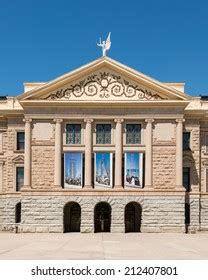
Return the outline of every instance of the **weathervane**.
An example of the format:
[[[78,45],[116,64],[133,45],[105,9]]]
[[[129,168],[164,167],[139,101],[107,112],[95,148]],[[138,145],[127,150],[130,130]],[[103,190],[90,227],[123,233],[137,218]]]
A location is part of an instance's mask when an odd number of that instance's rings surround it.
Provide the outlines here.
[[[101,47],[102,48],[102,52],[103,56],[106,56],[106,52],[110,49],[111,45],[110,37],[111,33],[110,31],[108,35],[108,36],[106,40],[107,41],[102,41],[101,43],[101,38],[100,37],[100,42],[96,44],[98,45],[97,46]]]

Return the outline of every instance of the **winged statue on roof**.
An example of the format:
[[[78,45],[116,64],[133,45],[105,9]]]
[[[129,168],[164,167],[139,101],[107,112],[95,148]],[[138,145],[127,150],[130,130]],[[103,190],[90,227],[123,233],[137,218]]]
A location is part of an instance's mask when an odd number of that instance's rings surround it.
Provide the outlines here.
[[[101,41],[101,37],[100,40],[100,41],[101,42],[97,43],[97,47],[98,46],[102,48],[102,52],[103,56],[106,56],[107,51],[110,49],[111,45],[111,39],[110,41],[111,32],[109,32],[108,36],[106,40],[107,41]]]

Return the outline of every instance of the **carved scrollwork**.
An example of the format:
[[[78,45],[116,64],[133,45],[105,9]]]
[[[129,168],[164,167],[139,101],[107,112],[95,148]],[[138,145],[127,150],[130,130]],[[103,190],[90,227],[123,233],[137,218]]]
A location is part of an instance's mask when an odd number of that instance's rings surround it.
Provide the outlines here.
[[[59,90],[55,93],[51,94],[43,99],[52,100],[62,99],[66,100],[70,99],[72,96],[76,97],[80,97],[84,95],[89,96],[97,96],[103,99],[108,98],[112,95],[118,97],[124,96],[128,98],[136,97],[140,100],[158,100],[165,99],[157,94],[145,89],[143,89],[136,85],[132,84],[128,81],[124,79],[120,76],[113,73],[107,72],[99,72],[101,73],[90,75],[77,83],[72,84],[68,87],[64,89],[63,88]]]

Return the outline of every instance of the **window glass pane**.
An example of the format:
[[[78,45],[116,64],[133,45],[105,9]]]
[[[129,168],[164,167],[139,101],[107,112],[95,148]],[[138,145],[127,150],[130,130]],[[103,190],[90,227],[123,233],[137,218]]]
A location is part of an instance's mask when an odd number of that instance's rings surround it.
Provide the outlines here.
[[[106,124],[105,126],[104,124],[104,144],[111,144],[111,125],[110,124]]]
[[[190,191],[190,167],[184,167],[183,170],[183,185],[186,190],[186,191]]]
[[[97,124],[96,127],[96,143],[99,144],[111,144],[111,124]]]
[[[24,167],[17,167],[16,170],[16,190],[19,191],[21,190],[21,186],[22,188],[24,184]]]
[[[66,144],[81,144],[81,124],[67,124],[66,127]]]
[[[183,135],[183,150],[189,150],[190,148],[190,132],[184,132]]]
[[[127,124],[126,127],[126,144],[140,144],[141,142],[141,125],[139,124]]]
[[[17,150],[24,150],[25,138],[25,133],[23,132],[17,132]]]

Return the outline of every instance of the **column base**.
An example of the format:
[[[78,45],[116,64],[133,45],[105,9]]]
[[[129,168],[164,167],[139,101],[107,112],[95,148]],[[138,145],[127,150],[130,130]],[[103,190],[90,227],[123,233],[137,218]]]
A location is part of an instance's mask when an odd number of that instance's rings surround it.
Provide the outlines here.
[[[153,186],[151,185],[145,185],[143,189],[148,191],[151,190],[151,191],[154,190]]]
[[[186,191],[183,185],[175,185],[175,189],[176,191],[180,191],[185,192]]]
[[[21,189],[21,191],[31,191],[31,186],[29,185],[24,185]]]
[[[115,185],[113,188],[113,189],[118,190],[124,190],[124,187],[120,185]]]
[[[84,185],[83,189],[93,189],[93,186],[91,185]]]
[[[62,186],[60,185],[54,185],[54,189],[57,190],[62,190]]]

